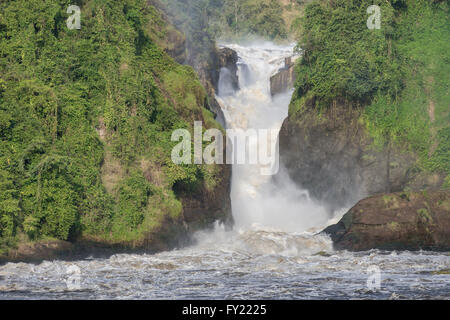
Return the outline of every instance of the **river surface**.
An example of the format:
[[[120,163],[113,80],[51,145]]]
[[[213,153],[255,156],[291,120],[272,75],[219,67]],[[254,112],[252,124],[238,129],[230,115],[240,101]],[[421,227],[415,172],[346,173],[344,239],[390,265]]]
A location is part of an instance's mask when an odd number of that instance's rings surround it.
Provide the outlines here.
[[[46,261],[37,265],[22,263],[9,263],[0,267],[0,299],[449,299],[450,276],[432,273],[450,267],[450,255],[443,253],[419,252],[390,252],[372,251],[359,253],[333,252],[326,239],[313,241],[308,237],[292,234],[255,232],[224,234],[222,239],[217,239],[217,232],[210,240],[194,247],[151,255],[135,255],[125,254],[115,255],[107,259],[89,259],[71,262],[59,261]],[[374,267],[380,272],[380,287],[369,279],[375,276]]]
[[[341,208],[330,214],[318,203],[309,198],[308,192],[296,187],[280,168],[277,185],[269,174],[262,174],[267,165],[251,164],[235,164],[233,168],[231,198],[235,225],[232,231],[217,225],[213,231],[198,232],[195,236],[197,242],[194,246],[152,255],[140,254],[119,254],[106,258],[89,258],[77,261],[45,261],[39,264],[11,263],[0,266],[0,299],[450,299],[450,276],[439,271],[450,269],[450,252],[387,252],[375,250],[357,253],[333,250],[331,240],[326,236],[316,234],[323,228],[339,220],[346,208]],[[269,87],[270,76],[284,65],[284,58],[292,55],[294,46],[279,46],[269,43],[246,45],[226,44],[239,53],[239,91],[234,91],[227,70],[222,71],[219,86],[218,100],[224,112],[227,129],[265,129],[278,131],[287,114],[292,91],[271,97]],[[268,147],[276,145],[276,137],[265,136]],[[260,139],[252,141],[259,147],[263,143]]]

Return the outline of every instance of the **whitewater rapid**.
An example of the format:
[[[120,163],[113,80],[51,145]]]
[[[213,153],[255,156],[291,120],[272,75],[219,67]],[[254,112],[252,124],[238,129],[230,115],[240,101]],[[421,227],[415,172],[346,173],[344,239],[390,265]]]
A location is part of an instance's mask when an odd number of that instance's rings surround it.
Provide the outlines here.
[[[236,44],[222,45],[236,51],[239,57],[238,68],[239,90],[235,91],[228,75],[229,70],[222,70],[219,82],[219,90],[217,98],[225,117],[227,129],[256,130],[265,130],[276,133],[268,136],[258,136],[253,140],[249,139],[249,143],[259,144],[255,150],[263,147],[265,142],[271,151],[275,152],[278,139],[278,134],[283,122],[288,115],[288,107],[294,90],[288,90],[284,93],[272,96],[270,90],[270,77],[285,66],[285,58],[294,56],[294,45],[281,46],[266,42],[244,46]],[[316,232],[323,228],[327,223],[330,217],[324,207],[310,199],[308,192],[295,185],[277,164],[276,169],[273,173],[278,174],[276,184],[272,175],[262,174],[262,164],[233,164],[231,196],[233,216],[235,221],[235,228],[239,230],[268,230],[286,232]],[[248,153],[253,151],[249,148]]]

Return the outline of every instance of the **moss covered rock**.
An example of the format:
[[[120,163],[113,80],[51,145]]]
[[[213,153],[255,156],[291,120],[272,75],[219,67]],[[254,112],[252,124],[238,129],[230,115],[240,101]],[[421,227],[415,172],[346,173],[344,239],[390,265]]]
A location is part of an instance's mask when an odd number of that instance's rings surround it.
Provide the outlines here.
[[[336,249],[345,249],[355,251],[374,249],[397,250],[438,250],[446,251],[450,249],[450,190],[432,192],[404,192],[388,194],[382,194],[367,198],[359,202],[348,212],[344,216],[338,224],[330,226],[323,231],[331,236]]]

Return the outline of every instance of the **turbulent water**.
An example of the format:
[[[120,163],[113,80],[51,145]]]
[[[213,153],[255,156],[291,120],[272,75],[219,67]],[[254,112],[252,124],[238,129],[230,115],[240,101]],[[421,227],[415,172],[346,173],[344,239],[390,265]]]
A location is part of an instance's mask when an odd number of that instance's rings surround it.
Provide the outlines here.
[[[315,233],[341,216],[342,210],[331,216],[318,204],[310,199],[307,192],[297,188],[286,176],[275,185],[270,175],[261,174],[261,165],[233,165],[231,198],[235,225],[231,231],[217,225],[215,230],[196,234],[197,244],[191,247],[150,255],[118,254],[105,259],[94,258],[77,261],[45,261],[39,264],[11,263],[0,266],[0,298],[7,299],[243,299],[400,299],[407,298],[430,299],[450,299],[450,276],[438,272],[450,268],[450,257],[449,253],[417,252],[384,252],[376,250],[358,253],[333,250],[329,238]],[[227,45],[239,53],[239,91],[234,91],[226,70],[222,71],[218,100],[222,105],[228,128],[279,130],[286,116],[292,91],[272,98],[269,91],[269,78],[284,64],[284,57],[292,55],[293,46],[283,47],[265,43],[248,46]],[[269,145],[276,145],[276,137],[269,137]]]
[[[292,90],[272,97],[270,93],[270,77],[284,66],[285,58],[293,55],[294,46],[279,47],[269,43],[251,45],[247,47],[234,44],[228,46],[236,51],[239,57],[238,72],[240,89],[236,92],[231,91],[233,87],[229,82],[229,77],[221,77],[219,84],[219,95],[218,100],[222,107],[228,129],[256,130],[251,136],[255,139],[248,138],[248,154],[259,154],[263,150],[271,151],[271,155],[275,154],[279,131],[283,121],[287,117],[289,104],[292,94]],[[251,230],[265,228],[275,229],[288,232],[302,232],[325,224],[329,218],[324,208],[310,200],[307,192],[298,188],[286,175],[275,185],[272,181],[272,175],[266,173],[265,169],[269,169],[270,165],[264,165],[261,160],[252,165],[248,158],[245,164],[233,164],[231,194],[233,214],[237,229]],[[277,157],[272,157],[273,170],[266,170],[273,174],[278,172]],[[275,132],[270,134],[266,131]]]
[[[214,237],[195,247],[152,255],[132,255],[122,254],[113,256],[108,259],[92,259],[70,262],[58,261],[44,262],[38,265],[20,263],[14,264],[10,263],[0,267],[0,299],[237,299],[403,299],[407,298],[428,299],[449,299],[449,275],[439,275],[432,272],[448,268],[450,261],[449,255],[435,253],[385,252],[373,251],[361,253],[333,252],[329,249],[327,253],[315,254],[324,248],[316,241],[311,244],[310,239],[284,233],[223,233],[219,239],[216,231]],[[367,281],[370,275],[366,272],[372,266],[377,266],[380,271],[380,290],[368,290]],[[79,271],[78,278],[70,271],[75,266]],[[324,238],[322,245],[327,248],[327,242]]]

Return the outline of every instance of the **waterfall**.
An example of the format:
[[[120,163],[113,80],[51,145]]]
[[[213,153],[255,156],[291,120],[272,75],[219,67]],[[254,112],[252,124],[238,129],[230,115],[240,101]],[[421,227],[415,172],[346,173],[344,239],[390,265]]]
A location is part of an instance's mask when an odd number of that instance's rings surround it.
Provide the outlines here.
[[[270,91],[270,77],[284,66],[285,58],[293,55],[294,45],[280,46],[265,42],[248,46],[233,44],[223,45],[236,51],[239,57],[238,68],[239,85],[240,89],[236,91],[231,91],[232,85],[228,82],[230,78],[228,69],[222,70],[220,74],[218,100],[225,116],[227,129],[259,129],[274,130],[278,135],[267,137],[271,141],[264,141],[263,137],[259,136],[257,142],[259,148],[265,142],[269,145],[276,145],[279,131],[284,120],[287,116],[289,103],[292,96],[292,90],[272,97]],[[238,230],[265,230],[289,232],[301,232],[318,230],[326,224],[329,217],[324,208],[310,199],[308,192],[297,187],[284,172],[282,167],[278,175],[280,182],[275,183],[271,175],[261,175],[261,166],[257,164],[233,164],[232,171],[232,185],[231,196],[233,216]],[[253,139],[248,144],[255,143]]]

